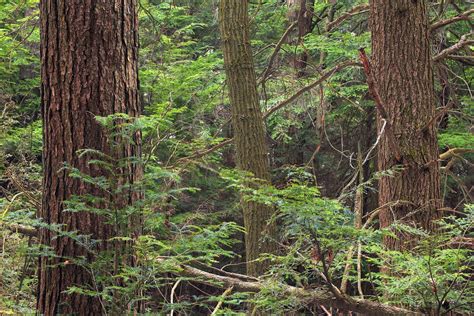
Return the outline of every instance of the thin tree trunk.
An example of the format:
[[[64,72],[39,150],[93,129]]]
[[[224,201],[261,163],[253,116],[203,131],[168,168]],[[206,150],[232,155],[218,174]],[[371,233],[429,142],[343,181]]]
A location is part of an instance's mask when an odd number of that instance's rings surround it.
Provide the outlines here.
[[[295,31],[290,35],[288,40],[290,44],[297,46],[301,45],[305,36],[311,32],[314,12],[314,0],[288,0],[287,4],[288,6],[288,15],[287,15],[289,23],[291,24],[297,21],[297,26]],[[296,72],[296,76],[300,77],[304,76],[308,60],[308,54],[304,50],[302,53],[294,54],[291,58],[291,63]]]
[[[397,1],[371,0],[370,3],[374,81],[387,115],[387,123],[391,126],[396,143],[400,150],[400,162],[396,159],[389,140],[390,134],[386,132],[379,145],[378,160],[378,171],[388,171],[399,165],[404,169],[393,176],[384,176],[379,183],[379,204],[382,208],[380,214],[380,224],[383,229],[396,222],[400,222],[429,230],[434,228],[433,222],[440,217],[439,209],[441,205],[440,180],[438,157],[437,130],[434,124],[425,128],[428,122],[434,117],[436,108],[433,79],[433,67],[431,59],[429,23],[427,17],[427,1],[395,0]],[[386,237],[383,242],[388,249],[401,249],[414,247],[414,239],[409,234],[397,233],[398,238]],[[379,111],[378,116],[378,126],[380,131],[385,119]]]
[[[64,163],[92,176],[107,175],[102,169],[87,163],[87,159],[78,157],[76,153],[79,149],[89,148],[112,154],[103,129],[94,119],[94,115],[105,116],[115,113],[126,113],[132,116],[139,116],[137,66],[138,52],[137,5],[135,0],[117,2],[105,0],[89,1],[63,1],[43,0],[40,5],[41,17],[41,57],[43,136],[44,141],[43,154],[44,171],[42,208],[38,215],[45,223],[63,225],[62,229],[91,235],[93,239],[105,240],[114,234],[113,227],[105,224],[103,218],[90,212],[65,212],[63,202],[74,196],[89,194],[99,197],[105,197],[103,192],[96,187],[70,177],[62,167]],[[103,311],[97,298],[77,294],[64,293],[70,286],[94,286],[90,273],[67,259],[83,256],[88,260],[93,260],[92,256],[82,247],[69,238],[60,236],[44,227],[39,233],[40,243],[49,246],[57,257],[41,257],[38,270],[39,282],[37,301],[38,313],[46,315],[66,314],[83,315],[100,315]],[[136,146],[124,146],[117,157],[140,156],[140,135],[136,134]],[[129,165],[124,181],[134,183],[141,175],[141,168]],[[124,203],[130,204],[140,196],[136,193],[129,192],[123,195]],[[103,241],[96,250],[110,249],[114,247]]]
[[[219,10],[220,27],[229,94],[232,107],[232,121],[236,154],[236,162],[239,169],[253,173],[258,178],[270,181],[268,154],[265,142],[265,134],[263,119],[259,104],[252,52],[250,44],[249,34],[248,1],[234,0],[221,0]],[[274,253],[276,248],[274,240],[276,233],[276,224],[268,223],[274,212],[274,208],[253,202],[243,202],[242,203],[246,233],[246,246],[247,274],[254,276],[261,275],[266,269],[267,263],[254,261],[263,253]]]

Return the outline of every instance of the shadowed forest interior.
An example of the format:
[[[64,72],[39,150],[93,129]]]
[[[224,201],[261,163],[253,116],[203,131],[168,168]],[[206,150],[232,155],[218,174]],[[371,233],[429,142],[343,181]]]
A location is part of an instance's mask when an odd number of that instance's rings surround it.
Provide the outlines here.
[[[474,243],[473,161],[474,134],[474,32],[471,0],[343,0],[0,0],[0,315],[471,315],[474,309],[473,257]]]

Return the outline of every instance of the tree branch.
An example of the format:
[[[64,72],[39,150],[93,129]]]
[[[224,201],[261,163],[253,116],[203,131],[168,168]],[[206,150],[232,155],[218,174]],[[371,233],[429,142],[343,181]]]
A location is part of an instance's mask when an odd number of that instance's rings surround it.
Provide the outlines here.
[[[192,155],[187,157],[180,158],[178,161],[179,162],[183,162],[183,161],[195,159],[200,158],[217,150],[233,142],[233,138],[232,138],[224,140],[220,143],[215,145],[208,149],[203,151],[199,151]]]
[[[360,64],[356,62],[352,61],[347,61],[337,65],[331,69],[325,72],[319,79],[297,91],[297,92],[285,100],[276,105],[263,114],[263,118],[265,119],[278,110],[297,99],[298,97],[314,88],[322,83],[329,78],[335,73],[344,69],[351,66],[360,66]]]
[[[372,71],[370,63],[364,49],[363,48],[359,50],[360,54],[359,55],[362,63],[364,67],[364,70],[366,75],[369,92],[372,96],[375,102],[376,107],[379,115],[386,121],[386,135],[388,139],[389,145],[394,155],[395,159],[399,162],[401,161],[401,152],[399,146],[396,141],[392,126],[390,122],[382,100],[376,88],[375,81]]]
[[[331,22],[327,24],[326,29],[328,32],[330,31],[337,26],[347,19],[355,15],[363,13],[368,11],[369,7],[369,5],[360,5],[354,7],[348,11],[340,15],[338,18]]]
[[[263,119],[266,119],[275,112],[297,99],[298,97],[314,88],[322,83],[329,78],[335,73],[344,69],[351,66],[361,66],[361,64],[353,61],[347,61],[337,65],[331,69],[325,72],[319,79],[297,91],[297,92],[285,100],[276,105],[263,114]],[[206,150],[196,152],[196,153],[190,156],[181,158],[177,162],[181,162],[190,160],[200,158],[217,150],[233,142],[233,137],[213,146]]]
[[[263,73],[260,80],[258,81],[257,86],[264,82],[267,78],[268,77],[273,66],[274,61],[279,52],[281,47],[292,30],[298,23],[298,21],[292,23],[286,30],[280,39],[277,43],[273,52],[271,56],[267,67]]]
[[[334,307],[342,310],[355,312],[367,315],[422,315],[419,313],[392,306],[362,299],[354,299],[348,296],[344,295],[337,299],[329,290],[324,288],[318,289],[305,289],[283,284],[281,286],[284,294],[294,296],[300,299],[304,304],[311,305],[322,305]],[[179,265],[179,271],[174,273],[180,276],[193,278],[193,281],[215,287],[224,288],[232,288],[238,291],[257,293],[261,291],[264,287],[264,283],[258,281],[254,282],[244,281],[240,279],[213,274],[187,265]],[[159,262],[165,262],[160,257]]]
[[[464,12],[454,17],[442,20],[439,21],[431,25],[430,30],[432,32],[442,27],[450,24],[453,23],[464,20],[468,20],[470,19],[470,15],[474,13],[474,9],[470,9],[470,10]]]
[[[474,149],[462,148],[454,148],[450,149],[444,153],[440,154],[439,159],[442,160],[446,160],[459,155],[470,153],[474,153]]]
[[[437,62],[460,50],[465,46],[474,44],[474,40],[471,40],[467,38],[473,34],[472,32],[461,36],[461,37],[459,41],[455,44],[445,49],[435,56],[433,57],[433,61]]]
[[[15,233],[17,233],[30,237],[37,237],[38,233],[37,229],[30,227],[25,226],[17,224],[8,224],[10,225],[6,225],[6,228],[11,231]]]

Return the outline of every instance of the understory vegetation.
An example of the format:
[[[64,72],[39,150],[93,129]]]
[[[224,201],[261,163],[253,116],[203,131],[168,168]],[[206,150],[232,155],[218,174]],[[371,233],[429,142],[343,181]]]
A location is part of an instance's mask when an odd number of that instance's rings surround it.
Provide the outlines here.
[[[65,295],[88,296],[104,315],[150,314],[156,315],[348,315],[352,310],[362,315],[371,310],[380,316],[386,307],[387,314],[470,315],[474,307],[474,293],[472,252],[474,248],[473,155],[474,150],[472,85],[474,78],[473,39],[470,1],[423,1],[431,28],[429,32],[436,113],[423,124],[414,122],[415,137],[407,137],[407,129],[397,124],[414,113],[404,108],[399,119],[381,113],[381,107],[393,92],[374,94],[371,77],[376,85],[380,69],[373,44],[375,33],[371,33],[370,8],[366,1],[248,0],[248,24],[263,135],[268,178],[243,167],[242,156],[236,152],[238,138],[229,75],[235,65],[229,64],[221,42],[225,21],[219,20],[218,0],[140,0],[136,6],[139,27],[138,70],[140,116],[120,111],[109,115],[85,114],[103,133],[102,148],[82,148],[51,177],[67,178],[88,192],[66,196],[57,222],[43,219],[46,191],[55,192],[45,186],[44,104],[41,49],[39,0],[0,0],[0,315],[35,314],[37,310],[40,258],[49,258],[51,267],[65,270],[74,265],[87,272],[89,281],[66,288]],[[417,215],[431,212],[426,201],[418,203],[403,195],[409,191],[426,192],[432,189],[414,180],[413,190],[405,190],[407,181],[393,185],[402,196],[382,204],[380,196],[390,191],[381,183],[415,175],[413,164],[431,149],[416,145],[433,130],[436,161],[424,161],[421,174],[436,164],[440,198],[428,225]],[[257,275],[249,272],[248,218],[250,207],[263,207],[271,213],[255,241]],[[105,239],[95,233],[70,228],[81,217],[89,219],[93,227],[99,217],[109,235]],[[66,239],[82,251],[76,256],[59,256],[56,246]],[[383,156],[395,158],[393,165],[381,171]],[[404,92],[416,90],[422,84],[415,80]],[[310,17],[307,32],[302,31],[304,17]],[[49,245],[43,243],[46,230],[52,235]],[[384,222],[384,214],[393,214],[392,223]],[[400,103],[413,101],[401,93]],[[399,142],[398,147],[390,143],[391,136]],[[259,136],[251,129],[249,139]],[[75,161],[86,161],[82,169]],[[399,149],[403,159],[395,159]],[[461,42],[456,50],[445,52]],[[363,63],[368,54],[371,64]]]

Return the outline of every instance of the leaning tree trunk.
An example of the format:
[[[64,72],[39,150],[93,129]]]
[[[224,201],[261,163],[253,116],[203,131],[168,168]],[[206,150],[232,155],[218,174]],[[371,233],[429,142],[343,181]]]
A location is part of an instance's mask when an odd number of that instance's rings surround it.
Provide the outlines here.
[[[126,113],[132,116],[138,116],[140,112],[138,101],[137,61],[138,35],[137,4],[135,0],[117,2],[108,0],[86,1],[63,1],[43,0],[40,5],[41,17],[41,58],[43,134],[44,143],[43,152],[44,174],[42,207],[38,215],[45,223],[63,225],[62,229],[91,235],[91,238],[104,241],[98,245],[96,250],[103,250],[111,247],[105,240],[114,234],[112,227],[104,223],[104,219],[90,212],[64,212],[64,201],[74,196],[92,195],[106,198],[105,193],[96,187],[69,177],[63,167],[64,162],[90,176],[108,175],[104,171],[79,157],[76,152],[80,149],[90,148],[111,154],[104,129],[95,121],[94,116],[105,116],[115,113]],[[56,257],[41,257],[39,264],[39,285],[37,301],[38,313],[46,315],[64,314],[85,315],[97,315],[103,313],[98,300],[88,296],[64,293],[71,286],[83,286],[93,285],[89,272],[67,259],[83,256],[88,260],[93,260],[86,250],[69,238],[60,236],[44,227],[40,232],[40,243],[51,247]],[[136,145],[123,146],[117,158],[140,155],[140,136],[136,134]],[[134,183],[141,174],[139,167],[129,166],[125,181]],[[130,204],[139,197],[131,191],[123,196],[125,203]]]
[[[240,0],[221,0],[219,10],[219,19],[227,81],[232,109],[232,119],[237,167],[242,170],[250,172],[259,179],[270,180],[268,155],[265,142],[264,123],[260,107],[249,35],[248,2]],[[243,202],[244,225],[246,229],[246,247],[247,273],[254,276],[262,274],[266,268],[266,263],[254,261],[263,253],[274,253],[276,246],[274,240],[276,233],[276,227],[274,223],[268,224],[273,214],[273,208],[253,202]]]
[[[378,162],[379,171],[391,170],[398,165],[404,168],[393,176],[384,176],[379,183],[380,224],[383,229],[397,222],[407,224],[429,230],[434,229],[434,221],[440,217],[439,209],[442,203],[440,189],[440,173],[438,157],[437,130],[431,119],[435,116],[436,106],[433,78],[433,68],[430,49],[430,38],[427,8],[427,1],[396,0],[392,1],[378,0],[370,0],[372,42],[372,58],[374,82],[386,114],[378,112],[378,127],[380,131],[386,118],[387,127],[379,145]],[[414,239],[409,234],[397,233],[398,238],[386,237],[383,241],[388,249],[405,249],[413,247]],[[392,132],[388,133],[390,127]]]

